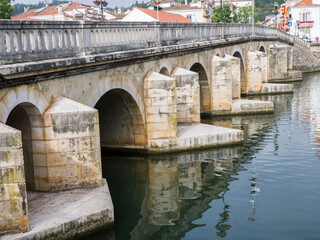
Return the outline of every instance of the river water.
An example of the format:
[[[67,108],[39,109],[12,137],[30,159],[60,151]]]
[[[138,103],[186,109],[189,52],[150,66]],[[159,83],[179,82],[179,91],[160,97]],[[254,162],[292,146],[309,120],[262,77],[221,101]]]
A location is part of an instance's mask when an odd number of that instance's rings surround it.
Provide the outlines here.
[[[222,118],[202,121],[207,123],[244,130],[246,138],[243,146],[150,157],[128,156],[103,156],[103,175],[108,182],[115,209],[115,230],[106,230],[87,237],[86,239],[142,239],[221,239],[291,239],[320,239],[320,76],[319,72],[305,75],[303,82],[295,83],[295,94],[276,95],[252,98],[275,101],[275,111],[274,115],[258,115]]]

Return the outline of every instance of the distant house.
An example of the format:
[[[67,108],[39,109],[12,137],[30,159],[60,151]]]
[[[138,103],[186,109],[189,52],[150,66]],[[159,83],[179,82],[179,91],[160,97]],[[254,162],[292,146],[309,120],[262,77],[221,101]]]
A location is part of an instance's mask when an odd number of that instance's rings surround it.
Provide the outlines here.
[[[151,3],[148,9],[154,9],[154,10],[158,9],[161,11],[181,15],[190,20],[193,22],[211,22],[212,12],[213,1],[212,0],[202,1],[198,0],[194,0],[189,4],[188,5],[186,0],[184,4],[174,2],[176,1],[170,0],[160,0],[158,6],[153,3]]]
[[[176,14],[168,13],[166,12],[153,10],[141,8],[134,8],[129,14],[124,17],[121,21],[134,22],[172,22],[187,23],[191,23],[192,21],[180,15]]]
[[[72,2],[67,3],[54,6],[47,6],[42,8],[30,10],[26,9],[24,10],[26,11],[16,16],[11,17],[12,20],[43,20],[64,21],[85,20],[100,21],[102,18],[102,12],[100,7],[92,6],[80,3]],[[117,21],[123,18],[124,16],[122,13],[118,14],[118,12],[111,12],[104,10],[103,13],[104,20]]]

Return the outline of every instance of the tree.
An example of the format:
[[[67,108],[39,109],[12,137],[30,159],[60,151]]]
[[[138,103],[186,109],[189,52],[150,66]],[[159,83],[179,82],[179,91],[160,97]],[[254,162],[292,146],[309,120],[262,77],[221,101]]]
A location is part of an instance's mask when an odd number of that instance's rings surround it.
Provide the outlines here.
[[[240,23],[251,23],[252,21],[252,6],[242,6],[244,7],[239,7],[237,10],[237,15],[239,24]],[[255,7],[254,16],[254,22],[257,23],[259,21],[257,13]]]
[[[0,3],[0,19],[10,19],[11,17],[11,13],[14,9],[11,5],[11,0],[1,0]]]
[[[236,11],[237,11],[237,7],[235,6],[233,6],[233,17],[230,17],[232,12],[231,13],[229,4],[223,4],[222,9],[222,22],[227,23],[236,22],[238,21]],[[213,14],[212,21],[215,22],[220,22],[220,6],[218,6],[213,8]]]

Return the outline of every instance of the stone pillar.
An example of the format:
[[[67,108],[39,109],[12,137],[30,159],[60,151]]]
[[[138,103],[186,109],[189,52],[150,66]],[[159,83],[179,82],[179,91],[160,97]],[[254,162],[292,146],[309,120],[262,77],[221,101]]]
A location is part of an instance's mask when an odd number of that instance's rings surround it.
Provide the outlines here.
[[[59,97],[44,114],[46,146],[46,150],[49,191],[54,191],[72,189],[87,186],[100,186],[102,182],[100,143],[99,123],[97,110],[87,106],[65,98]]]
[[[291,47],[287,46],[288,54],[288,70],[293,70],[293,47]]]
[[[230,55],[226,55],[223,57],[227,60],[231,61],[232,67],[231,66],[232,84],[232,99],[240,99],[241,97],[241,74],[240,63],[240,59],[236,57],[234,57]]]
[[[24,232],[29,230],[28,221],[27,199],[25,177],[23,155],[22,149],[21,132],[1,123],[0,124],[0,235],[5,233],[16,232]]]
[[[171,76],[176,79],[176,85],[177,107],[177,123],[200,123],[200,96],[199,77],[197,73],[185,69],[179,68],[175,68],[172,73]]]
[[[167,138],[177,138],[177,121],[176,98],[176,80],[170,77],[154,72],[150,71],[147,75],[144,80],[144,98],[145,106],[147,138],[148,144],[149,146],[151,144],[150,140],[162,139]]]
[[[265,53],[264,52],[256,51],[249,51],[247,55],[247,72],[248,86],[247,93],[257,93],[261,92],[262,83],[267,81],[267,57]]]
[[[281,45],[271,45],[269,49],[268,60],[268,80],[285,79],[288,71],[288,51],[287,46]]]
[[[232,107],[232,84],[233,86],[232,77],[232,70],[233,62],[225,58],[217,57],[219,56],[214,56],[210,62],[211,72],[211,76],[210,80],[211,82],[210,86],[211,98],[211,110],[216,112],[226,111],[230,111]]]

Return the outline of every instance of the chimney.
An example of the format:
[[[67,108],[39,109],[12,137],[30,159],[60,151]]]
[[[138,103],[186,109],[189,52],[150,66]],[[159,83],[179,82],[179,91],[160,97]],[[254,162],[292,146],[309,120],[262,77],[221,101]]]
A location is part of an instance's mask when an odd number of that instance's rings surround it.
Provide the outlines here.
[[[24,7],[24,12],[25,12],[29,11],[29,7]]]
[[[120,7],[118,10],[118,14],[122,14],[122,9]]]
[[[185,0],[185,5],[188,5],[188,0]]]
[[[60,4],[58,7],[58,14],[62,14],[62,6]]]

